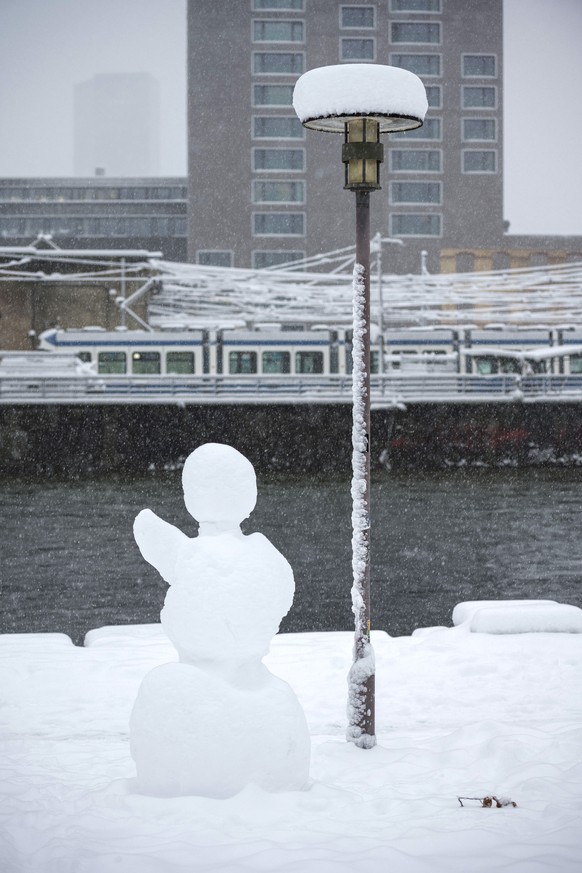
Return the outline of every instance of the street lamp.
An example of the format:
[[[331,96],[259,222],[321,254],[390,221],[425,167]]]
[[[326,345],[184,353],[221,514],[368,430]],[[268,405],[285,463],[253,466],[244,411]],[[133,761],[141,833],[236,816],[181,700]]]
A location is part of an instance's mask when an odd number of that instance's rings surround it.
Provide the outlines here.
[[[375,675],[374,654],[370,639],[370,339],[370,227],[369,192],[380,188],[380,164],[383,160],[383,146],[380,141],[380,134],[414,129],[422,125],[427,108],[426,93],[421,80],[411,72],[396,67],[368,64],[346,64],[316,68],[307,72],[298,79],[294,89],[293,106],[303,125],[311,129],[344,134],[342,161],[345,165],[345,188],[356,193],[356,259],[353,282],[353,349],[352,508],[352,565],[353,571],[352,604],[355,620],[354,655],[349,675],[347,739],[360,748],[372,748],[375,744]]]

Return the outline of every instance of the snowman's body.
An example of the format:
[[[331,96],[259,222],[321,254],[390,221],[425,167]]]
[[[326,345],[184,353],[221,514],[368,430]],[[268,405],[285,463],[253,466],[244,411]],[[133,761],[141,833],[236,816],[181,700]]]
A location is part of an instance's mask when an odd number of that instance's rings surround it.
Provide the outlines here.
[[[138,789],[144,793],[165,796],[196,794],[217,797],[230,796],[252,782],[268,790],[300,789],[308,779],[309,737],[304,715],[292,688],[269,672],[262,662],[281,620],[292,604],[295,583],[290,565],[262,534],[243,535],[238,524],[255,508],[256,488],[253,468],[245,458],[228,446],[210,444],[200,447],[186,461],[183,479],[186,507],[200,522],[199,536],[193,540],[146,509],[137,517],[133,532],[142,553],[170,584],[161,616],[163,628],[178,651],[181,662],[162,665],[149,673],[142,683],[132,713],[130,727],[131,751],[136,763]]]

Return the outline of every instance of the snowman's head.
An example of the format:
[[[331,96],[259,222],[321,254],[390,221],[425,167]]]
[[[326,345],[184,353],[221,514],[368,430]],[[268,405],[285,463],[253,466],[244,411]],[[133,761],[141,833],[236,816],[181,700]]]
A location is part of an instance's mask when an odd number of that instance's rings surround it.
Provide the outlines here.
[[[256,478],[253,466],[243,455],[230,446],[216,443],[209,443],[201,446],[189,455],[183,468],[182,479],[185,504],[188,511],[198,522],[224,522],[238,525],[249,516],[256,504],[257,494]]]

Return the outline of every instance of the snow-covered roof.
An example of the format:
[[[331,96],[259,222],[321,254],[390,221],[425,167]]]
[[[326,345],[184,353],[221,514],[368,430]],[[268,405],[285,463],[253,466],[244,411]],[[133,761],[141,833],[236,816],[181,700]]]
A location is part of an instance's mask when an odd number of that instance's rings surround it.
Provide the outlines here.
[[[380,120],[380,131],[412,129],[419,126],[424,119],[428,106],[424,85],[418,76],[407,70],[386,65],[368,64],[341,64],[312,69],[301,76],[294,87],[293,106],[303,124],[330,131],[342,131],[345,120],[351,117],[371,116]]]

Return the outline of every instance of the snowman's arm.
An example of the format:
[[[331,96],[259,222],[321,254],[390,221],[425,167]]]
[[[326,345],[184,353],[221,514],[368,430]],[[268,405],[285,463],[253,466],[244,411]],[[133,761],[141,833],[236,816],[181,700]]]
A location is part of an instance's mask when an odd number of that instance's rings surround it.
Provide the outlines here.
[[[133,531],[136,542],[144,559],[158,570],[160,574],[168,584],[172,584],[174,580],[175,567],[178,554],[183,544],[189,540],[187,536],[174,526],[163,520],[150,510],[146,509],[140,512],[134,522]]]

